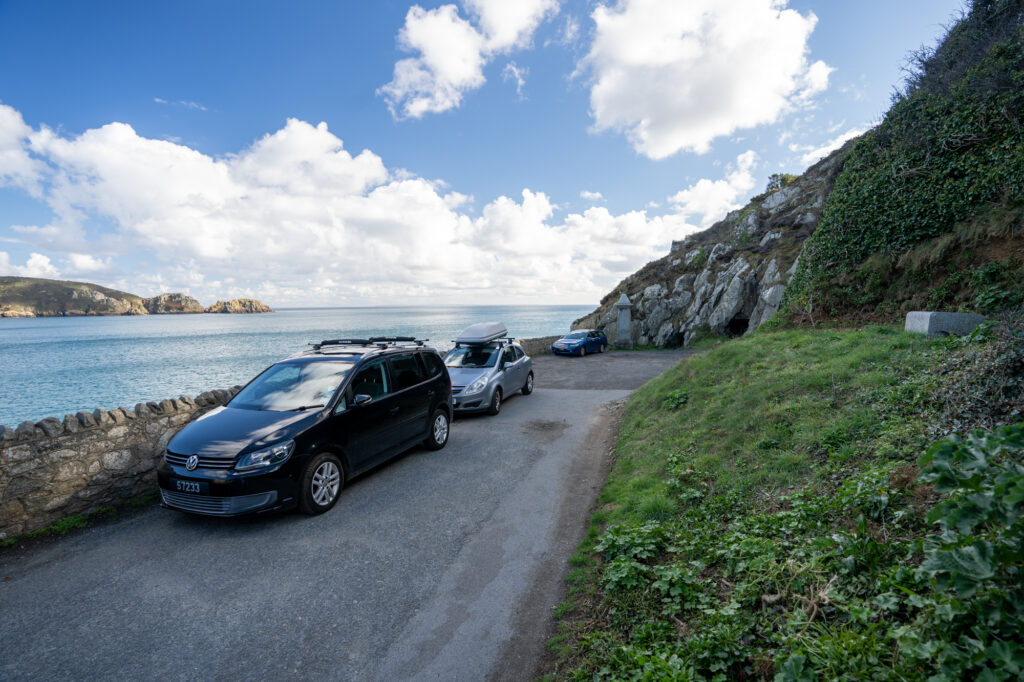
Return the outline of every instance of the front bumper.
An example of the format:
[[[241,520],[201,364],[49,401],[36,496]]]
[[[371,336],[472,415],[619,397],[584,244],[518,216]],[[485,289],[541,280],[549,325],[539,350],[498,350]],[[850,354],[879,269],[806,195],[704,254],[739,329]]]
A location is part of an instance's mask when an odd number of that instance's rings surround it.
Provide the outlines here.
[[[567,348],[561,348],[552,346],[551,350],[553,354],[560,355],[582,355],[582,351],[586,347],[582,345],[577,347]]]
[[[162,461],[156,470],[161,496],[161,507],[194,514],[229,517],[295,507],[297,503],[298,482],[288,465],[266,473],[241,475],[231,471],[198,470],[191,472],[181,467]],[[205,484],[206,494],[175,490],[175,480],[192,481]]]

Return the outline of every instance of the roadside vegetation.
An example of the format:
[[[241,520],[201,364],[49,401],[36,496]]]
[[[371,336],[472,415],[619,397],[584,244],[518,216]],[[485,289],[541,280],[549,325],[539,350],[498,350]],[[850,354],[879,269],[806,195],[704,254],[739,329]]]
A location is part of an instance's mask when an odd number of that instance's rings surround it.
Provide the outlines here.
[[[571,561],[568,599],[554,610],[560,629],[549,645],[555,658],[549,677],[582,680],[782,679],[1019,679],[1024,672],[1024,590],[1021,585],[1024,494],[1024,426],[1020,425],[1024,368],[1024,326],[1019,309],[962,340],[932,340],[880,325],[859,330],[809,328],[762,331],[691,357],[633,394],[623,418],[614,463],[587,537]]]

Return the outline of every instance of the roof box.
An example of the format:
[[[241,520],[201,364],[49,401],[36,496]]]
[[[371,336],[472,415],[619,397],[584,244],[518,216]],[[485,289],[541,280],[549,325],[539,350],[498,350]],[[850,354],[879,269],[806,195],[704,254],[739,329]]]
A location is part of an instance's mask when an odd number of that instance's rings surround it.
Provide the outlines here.
[[[456,343],[471,344],[481,344],[490,342],[508,335],[506,326],[501,322],[484,322],[471,325],[463,330],[455,340]]]

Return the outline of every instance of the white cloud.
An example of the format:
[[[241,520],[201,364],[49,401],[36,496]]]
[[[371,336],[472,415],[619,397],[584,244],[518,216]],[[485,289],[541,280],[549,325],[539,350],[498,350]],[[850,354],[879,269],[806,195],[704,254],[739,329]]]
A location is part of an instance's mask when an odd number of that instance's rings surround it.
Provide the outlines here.
[[[505,67],[502,72],[503,78],[507,81],[511,81],[515,82],[517,95],[521,100],[523,97],[523,89],[525,85],[525,79],[529,72],[528,68],[518,66],[515,61],[510,61]]]
[[[818,19],[786,8],[787,0],[688,0],[620,0],[615,6],[599,5],[591,15],[596,25],[594,41],[581,67],[593,73],[590,99],[595,131],[613,130],[625,133],[638,152],[657,160],[683,150],[705,153],[715,138],[743,129],[774,122],[786,111],[805,104],[826,86],[831,68],[819,60],[809,65],[807,41]]]
[[[373,151],[349,152],[325,124],[314,125],[294,119],[235,154],[214,158],[186,146],[140,136],[127,124],[113,123],[68,138],[45,127],[21,136],[22,150],[46,162],[39,180],[41,196],[55,215],[49,225],[19,227],[19,239],[37,250],[23,266],[12,266],[5,253],[0,270],[56,277],[55,252],[70,273],[146,296],[177,289],[203,300],[240,296],[260,297],[273,305],[434,302],[463,303],[486,295],[488,301],[552,303],[594,301],[640,265],[665,253],[671,241],[701,229],[687,218],[726,209],[752,182],[753,152],[741,155],[724,179],[700,181],[673,197],[675,210],[657,217],[640,210],[618,215],[599,205],[561,217],[547,193],[527,188],[515,197],[496,197],[471,215],[466,208],[472,198],[406,171],[389,169]]]
[[[603,200],[603,196],[600,192],[584,190],[580,192],[580,197],[586,200],[591,201],[599,201]]]
[[[757,164],[757,154],[750,150],[737,157],[735,164],[725,179],[712,181],[707,179],[702,179],[688,188],[677,193],[668,199],[676,208],[678,215],[687,220],[696,215],[701,215],[700,227],[707,227],[724,217],[727,212],[739,207],[738,199],[746,195],[755,186],[755,179],[751,171]]]
[[[848,141],[865,133],[871,126],[855,128],[849,130],[819,146],[790,144],[788,149],[793,152],[802,153],[800,162],[806,166],[810,166],[833,151],[839,148]]]
[[[410,7],[397,41],[402,48],[417,55],[396,62],[391,82],[378,89],[377,93],[385,97],[392,115],[398,118],[418,118],[428,113],[442,112],[459,106],[464,93],[484,85],[483,67],[498,54],[528,47],[534,32],[541,22],[558,10],[557,0],[465,0],[466,9],[478,26],[461,17],[456,6],[451,3],[428,11],[416,5]]]
[[[44,168],[42,163],[31,156],[25,144],[32,130],[24,121],[20,113],[11,107],[0,103],[0,188],[6,185],[21,188],[36,197],[40,196],[39,181]]]
[[[0,275],[47,278],[55,278],[60,276],[60,272],[51,262],[49,257],[38,253],[31,253],[24,266],[11,265],[9,253],[0,250]]]
[[[98,258],[88,254],[73,253],[69,253],[67,257],[67,273],[71,275],[88,274],[92,274],[106,271],[111,269],[112,265],[110,258]]]

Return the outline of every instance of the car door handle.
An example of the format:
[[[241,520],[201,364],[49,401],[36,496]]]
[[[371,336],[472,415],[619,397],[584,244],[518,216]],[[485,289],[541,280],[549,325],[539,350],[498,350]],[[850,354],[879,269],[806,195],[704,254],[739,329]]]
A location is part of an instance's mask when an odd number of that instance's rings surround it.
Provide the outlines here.
[[[389,411],[389,415],[396,415],[399,411],[400,408],[396,406],[396,407],[390,409]]]
[[[427,395],[429,397],[434,397],[436,393],[436,391],[434,390],[428,390]]]

